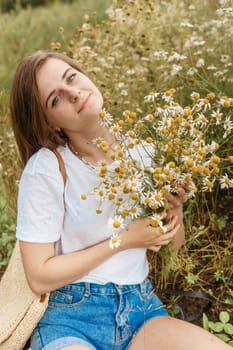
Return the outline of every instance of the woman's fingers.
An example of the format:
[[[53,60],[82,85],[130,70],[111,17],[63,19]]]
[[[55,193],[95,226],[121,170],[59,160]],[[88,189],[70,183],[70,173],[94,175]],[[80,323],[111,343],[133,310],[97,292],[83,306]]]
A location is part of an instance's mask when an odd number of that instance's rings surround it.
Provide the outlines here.
[[[164,224],[163,228],[165,232],[166,233],[167,233],[172,230],[175,226],[177,222],[178,217],[176,216],[178,215],[173,215],[175,216],[171,216],[169,221],[165,226]]]
[[[154,251],[154,252],[158,252],[161,248],[161,247],[169,244],[174,238],[180,226],[180,224],[178,224],[172,228],[170,232],[162,234],[161,234],[158,236],[156,236],[154,245],[149,247],[148,249]]]
[[[177,195],[182,203],[186,202],[188,198],[188,190],[184,189],[186,188],[180,187],[178,190],[178,191]]]
[[[166,196],[166,198],[169,204],[169,208],[172,209],[181,206],[187,201],[188,197],[188,192],[185,188],[181,187],[179,187],[176,194],[168,193]]]
[[[159,223],[155,228],[151,223],[151,217],[136,220],[130,224],[128,230],[127,229],[128,235],[131,231],[133,234],[128,236],[129,239],[133,247],[135,246],[140,247],[144,247],[152,250],[157,251],[161,248],[162,245],[166,245],[173,240],[180,226],[177,222],[177,215],[170,217],[169,222],[161,227]],[[163,217],[165,218],[167,214],[163,213]],[[163,233],[163,229],[167,233]]]
[[[177,207],[182,206],[183,202],[183,200],[177,195],[173,195],[175,194],[168,193],[166,196],[166,198],[168,202],[169,205],[169,209],[172,209]]]
[[[174,238],[180,226],[180,224],[178,224],[173,227],[169,233],[161,234],[155,238],[155,242],[154,245],[149,247],[148,249],[154,251],[154,252],[158,252],[161,248],[161,247],[169,244]]]
[[[161,249],[161,246],[152,246],[148,248],[148,249],[152,251],[157,252]]]

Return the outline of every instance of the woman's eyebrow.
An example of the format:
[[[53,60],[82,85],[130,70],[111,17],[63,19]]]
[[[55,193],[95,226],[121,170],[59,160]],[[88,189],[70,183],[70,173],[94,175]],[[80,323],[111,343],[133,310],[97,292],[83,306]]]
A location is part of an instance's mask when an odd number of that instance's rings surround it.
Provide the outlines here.
[[[62,76],[62,80],[64,80],[68,72],[69,71],[73,69],[73,67],[70,67],[66,69]],[[48,106],[48,102],[50,98],[54,93],[56,90],[53,90],[48,96],[46,100],[46,101],[45,105],[47,109]]]

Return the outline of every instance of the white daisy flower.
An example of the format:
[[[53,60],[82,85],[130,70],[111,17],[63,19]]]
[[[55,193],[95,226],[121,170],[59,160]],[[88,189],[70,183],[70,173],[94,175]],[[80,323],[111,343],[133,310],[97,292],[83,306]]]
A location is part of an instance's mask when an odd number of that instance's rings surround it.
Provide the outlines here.
[[[105,140],[101,137],[99,137],[92,140],[93,145],[94,144],[98,147],[100,148],[101,146],[101,142]]]
[[[140,216],[142,213],[142,208],[140,206],[136,205],[132,207],[130,211],[130,216],[133,220],[139,217],[140,217]]]
[[[118,124],[114,123],[109,127],[109,132],[114,135],[118,138],[121,136],[122,129]]]
[[[192,76],[197,73],[197,69],[193,67],[192,67],[188,69],[187,74],[188,76]]]
[[[161,93],[154,92],[156,93],[152,92],[150,94],[144,97],[144,99],[145,103],[154,102],[160,94]]]
[[[113,122],[113,118],[110,113],[108,113],[104,108],[100,113],[99,115],[100,119],[100,124],[106,127],[107,127],[111,126]]]
[[[125,226],[125,222],[123,217],[119,215],[118,215],[114,216],[115,217],[109,219],[108,222],[108,227],[109,227],[111,231],[116,232],[114,233],[122,231],[122,228],[123,230]]]
[[[221,122],[223,114],[221,112],[220,114],[219,108],[217,111],[213,111],[211,114],[211,118],[212,116],[216,121],[216,125],[222,124],[221,123]]]
[[[213,65],[211,65],[207,67],[207,70],[212,71],[217,70],[217,67]]]
[[[163,234],[167,232],[167,228],[164,225],[162,217],[160,214],[154,214],[151,218],[151,226],[156,227],[158,227],[160,230],[161,234]]]
[[[161,51],[155,51],[153,54],[155,58],[155,59],[159,60],[161,59],[166,60],[168,56],[168,52],[163,50],[159,50]]]
[[[121,90],[120,94],[123,96],[127,96],[128,94],[127,90],[123,89],[124,90]]]
[[[152,122],[154,121],[154,117],[153,114],[150,114],[146,115],[144,119],[147,121]]]
[[[167,61],[170,62],[179,61],[186,60],[187,58],[187,56],[183,55],[178,54],[180,53],[174,52],[173,54],[168,57]]]
[[[120,246],[121,240],[117,232],[116,234],[115,231],[110,238],[109,246],[111,249],[118,248]]]
[[[214,185],[214,183],[216,179],[214,176],[211,180],[209,177],[205,177],[203,180],[202,190],[205,192],[207,191],[208,192],[212,192]]]
[[[199,68],[204,66],[205,64],[205,62],[203,58],[199,58],[196,63],[196,67]]]
[[[142,186],[142,182],[143,178],[141,178],[140,174],[136,174],[132,176],[128,179],[127,180],[127,184],[130,189],[136,191],[140,190],[140,189]]]
[[[220,178],[219,180],[221,188],[222,189],[227,188],[225,189],[232,188],[233,188],[233,179],[230,179],[226,173],[225,175]]]
[[[183,68],[181,65],[174,64],[173,63],[172,68],[170,73],[172,77],[173,77],[179,73]]]
[[[166,201],[166,200],[163,195],[161,191],[155,191],[154,196],[153,194],[152,202],[158,206],[159,207],[163,207],[165,205]]]
[[[231,117],[229,116],[227,117],[226,118],[224,122],[224,128],[225,130],[230,129],[230,130],[233,129],[233,121],[231,121]]]

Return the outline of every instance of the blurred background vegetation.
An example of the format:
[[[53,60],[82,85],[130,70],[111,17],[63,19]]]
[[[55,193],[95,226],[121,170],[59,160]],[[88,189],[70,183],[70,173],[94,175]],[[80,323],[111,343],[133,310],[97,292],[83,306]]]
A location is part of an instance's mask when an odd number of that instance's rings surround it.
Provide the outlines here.
[[[193,1],[159,0],[127,0],[123,1],[93,0],[66,1],[50,0],[0,0],[0,34],[0,144],[0,268],[4,269],[10,256],[15,238],[15,226],[17,185],[20,178],[21,168],[8,119],[9,113],[8,107],[9,89],[16,65],[27,54],[39,49],[49,49],[61,51],[78,60],[79,64],[97,83],[104,95],[106,108],[116,117],[120,119],[123,109],[130,109],[143,114],[144,96],[150,93],[175,88],[177,101],[184,106],[189,105],[191,92],[196,91],[204,98],[211,92],[227,100],[232,94],[233,72],[233,12],[232,1],[224,0],[197,0]],[[166,260],[161,256],[150,256],[152,279],[162,287],[167,287],[207,291],[216,301],[211,316],[216,319],[219,311],[224,309],[232,315],[233,299],[233,199],[233,188],[221,189],[217,185],[211,193],[200,193],[185,205],[185,223],[187,235],[187,243],[178,256],[172,256]],[[229,135],[225,140],[219,152],[220,157],[233,156],[233,139],[231,129]],[[226,172],[233,178],[233,166],[231,162],[226,162]],[[232,106],[231,101],[225,111],[232,122]]]
[[[61,39],[61,34],[59,30],[62,27],[66,32],[68,38],[73,36],[76,26],[81,23],[85,14],[89,14],[93,21],[100,21],[106,16],[105,10],[110,3],[108,0],[100,0],[97,4],[92,0],[85,0],[75,1],[39,0],[31,1],[27,0],[17,1],[0,0],[1,11],[0,16],[0,29],[1,33],[0,40],[0,120],[1,127],[0,136],[0,188],[1,192],[0,199],[0,269],[5,267],[11,254],[14,241],[16,206],[17,186],[20,176],[21,170],[8,118],[9,114],[8,103],[10,86],[15,68],[20,60],[26,55],[37,50],[49,50],[51,47],[51,42],[56,42]]]
[[[71,37],[76,27],[82,20],[83,16],[87,13],[91,16],[95,10],[95,20],[100,21],[105,14],[104,11],[110,2],[109,0],[99,0],[97,3],[92,0],[66,1],[46,0],[41,0],[31,1],[27,0],[17,1],[0,0],[0,4],[2,4],[2,11],[6,9],[4,3],[11,8],[7,11],[0,14],[0,29],[1,33],[0,40],[0,89],[9,88],[14,70],[19,60],[27,54],[36,50],[43,49],[50,49],[50,42],[60,39],[58,28],[63,27],[66,32],[67,37]],[[12,4],[13,10],[9,5]],[[47,6],[38,6],[42,4]]]

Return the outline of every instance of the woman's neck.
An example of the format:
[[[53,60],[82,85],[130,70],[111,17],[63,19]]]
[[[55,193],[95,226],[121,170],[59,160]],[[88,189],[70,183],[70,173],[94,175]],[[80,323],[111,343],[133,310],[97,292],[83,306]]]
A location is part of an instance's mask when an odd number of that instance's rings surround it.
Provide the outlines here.
[[[110,134],[106,127],[98,130],[95,134],[90,135],[90,134],[86,135],[82,134],[83,135],[77,135],[73,137],[70,137],[68,144],[72,152],[77,156],[82,159],[83,159],[96,166],[98,162],[102,160],[108,162],[106,163],[111,163],[112,161],[113,148],[116,146],[117,142],[114,135]],[[104,140],[104,147],[97,145],[96,140]]]

